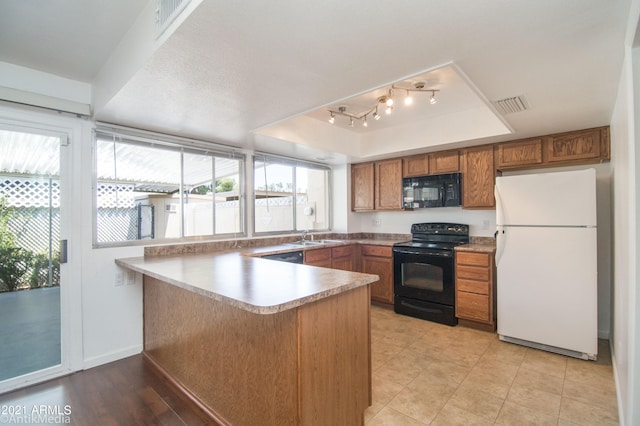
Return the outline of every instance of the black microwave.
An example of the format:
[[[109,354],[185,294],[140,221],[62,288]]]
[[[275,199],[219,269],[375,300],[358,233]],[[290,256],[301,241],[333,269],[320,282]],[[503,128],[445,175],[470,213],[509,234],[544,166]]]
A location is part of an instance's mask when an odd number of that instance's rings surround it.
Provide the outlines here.
[[[444,207],[461,206],[461,173],[452,173],[450,174],[433,175],[407,178],[403,178],[403,208],[408,209],[423,208]]]

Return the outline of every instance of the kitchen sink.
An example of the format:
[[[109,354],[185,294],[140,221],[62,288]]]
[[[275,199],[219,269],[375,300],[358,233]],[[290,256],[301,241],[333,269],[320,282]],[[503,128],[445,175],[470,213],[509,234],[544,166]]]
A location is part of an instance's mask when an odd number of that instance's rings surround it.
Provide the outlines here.
[[[319,241],[295,241],[297,242],[285,243],[285,245],[298,246],[308,246],[319,245],[324,244]]]
[[[299,241],[288,243],[286,243],[286,245],[297,246],[314,246],[326,244],[338,243],[342,243],[345,241],[341,240],[338,240],[325,239],[321,240],[316,240],[312,241],[312,240]]]

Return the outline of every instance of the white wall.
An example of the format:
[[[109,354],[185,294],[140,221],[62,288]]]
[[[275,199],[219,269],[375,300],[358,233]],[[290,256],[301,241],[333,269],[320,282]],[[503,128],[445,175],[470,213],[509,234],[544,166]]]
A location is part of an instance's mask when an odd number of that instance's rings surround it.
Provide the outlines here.
[[[638,178],[637,174],[640,166],[640,153],[636,148],[639,142],[636,129],[640,128],[637,113],[640,97],[640,54],[637,47],[632,49],[635,40],[637,46],[638,19],[640,15],[640,0],[632,0],[632,4],[627,32],[625,59],[618,88],[618,94],[611,122],[613,185],[613,266],[614,270],[613,293],[613,337],[612,342],[614,371],[616,382],[621,425],[640,425],[640,371],[640,332],[638,312],[640,308],[638,286],[638,244],[640,240],[637,223]]]
[[[143,247],[92,249],[93,210],[92,205],[92,122],[60,113],[0,103],[0,118],[4,122],[10,122],[26,126],[60,131],[69,135],[69,143],[62,158],[63,167],[68,164],[70,179],[64,182],[61,210],[63,223],[61,237],[68,240],[69,262],[61,267],[61,297],[63,321],[67,320],[68,328],[63,329],[63,338],[68,340],[68,350],[64,356],[70,361],[68,370],[73,371],[94,366],[140,352],[142,348],[142,295],[140,277],[136,277],[135,285],[115,286],[116,266],[113,260],[118,257],[139,256],[143,254]]]

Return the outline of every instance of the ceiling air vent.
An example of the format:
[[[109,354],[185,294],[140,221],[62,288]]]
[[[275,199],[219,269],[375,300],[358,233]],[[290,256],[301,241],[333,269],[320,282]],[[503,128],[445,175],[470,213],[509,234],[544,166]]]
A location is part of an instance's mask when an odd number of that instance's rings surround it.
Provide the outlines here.
[[[515,113],[527,110],[528,106],[524,96],[520,95],[522,96],[517,96],[494,101],[493,100],[493,104],[500,113],[504,115],[509,114]]]
[[[157,36],[160,36],[186,6],[191,0],[156,0],[156,22]]]

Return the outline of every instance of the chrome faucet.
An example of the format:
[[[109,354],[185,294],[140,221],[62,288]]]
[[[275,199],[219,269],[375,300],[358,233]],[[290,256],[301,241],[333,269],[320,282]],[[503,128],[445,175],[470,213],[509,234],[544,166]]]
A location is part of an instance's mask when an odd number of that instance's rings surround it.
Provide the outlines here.
[[[306,241],[306,237],[308,233],[308,230],[304,230],[303,232],[302,230],[301,236],[301,240],[299,241],[303,242]]]

